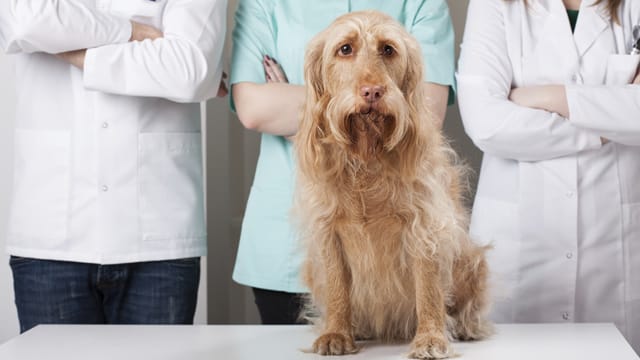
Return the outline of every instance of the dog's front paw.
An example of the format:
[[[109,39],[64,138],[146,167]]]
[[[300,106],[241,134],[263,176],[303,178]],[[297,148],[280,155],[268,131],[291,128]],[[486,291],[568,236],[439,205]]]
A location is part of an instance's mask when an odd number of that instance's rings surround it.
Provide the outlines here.
[[[447,339],[442,335],[431,333],[425,334],[417,334],[414,339],[411,345],[411,350],[408,356],[413,359],[440,359],[452,357],[454,353]]]
[[[359,349],[356,346],[352,336],[338,333],[325,333],[316,340],[313,345],[313,352],[323,355],[341,355],[357,353]]]

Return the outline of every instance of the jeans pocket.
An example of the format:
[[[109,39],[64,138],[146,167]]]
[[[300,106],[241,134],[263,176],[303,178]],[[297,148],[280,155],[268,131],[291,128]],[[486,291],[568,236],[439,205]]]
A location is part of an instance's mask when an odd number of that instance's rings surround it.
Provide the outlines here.
[[[17,256],[10,255],[9,263],[10,267],[14,268],[14,267],[22,265],[31,263],[37,261],[36,259]]]
[[[193,257],[189,258],[185,258],[169,260],[166,260],[166,263],[177,266],[188,266],[186,267],[195,266],[199,266],[200,262],[200,257]]]

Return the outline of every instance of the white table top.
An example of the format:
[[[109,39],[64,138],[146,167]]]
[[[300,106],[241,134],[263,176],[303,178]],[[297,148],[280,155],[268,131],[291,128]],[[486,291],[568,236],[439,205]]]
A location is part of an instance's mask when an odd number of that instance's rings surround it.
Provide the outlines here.
[[[316,336],[308,326],[213,325],[207,326],[152,326],[46,325],[37,327],[28,332],[0,345],[0,360],[218,360],[272,360],[314,360],[336,358],[347,360],[404,359],[408,349],[408,344],[394,345],[366,344],[359,354],[345,357],[324,357],[299,351],[310,347]],[[455,343],[454,348],[461,356],[455,359],[470,360],[640,360],[613,324],[549,324],[521,325],[497,325],[497,334],[488,340],[475,343]]]

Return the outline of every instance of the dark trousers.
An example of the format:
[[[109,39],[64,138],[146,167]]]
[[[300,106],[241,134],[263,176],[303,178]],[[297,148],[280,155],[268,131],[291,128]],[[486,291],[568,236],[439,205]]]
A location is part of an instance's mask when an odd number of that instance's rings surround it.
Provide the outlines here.
[[[261,289],[252,287],[256,304],[261,318],[262,324],[267,325],[305,324],[304,320],[299,317],[304,305],[303,294],[291,293]]]
[[[10,263],[14,281],[15,299],[20,325],[20,331],[24,332],[39,324],[192,324],[196,305],[200,271],[200,262],[198,258],[110,265],[103,265],[25,258],[11,256]]]

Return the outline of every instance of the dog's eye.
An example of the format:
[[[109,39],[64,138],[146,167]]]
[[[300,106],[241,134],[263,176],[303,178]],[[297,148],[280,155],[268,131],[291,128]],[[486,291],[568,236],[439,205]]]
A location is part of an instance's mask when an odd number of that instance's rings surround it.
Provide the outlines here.
[[[351,55],[353,50],[350,44],[346,44],[342,45],[339,51],[341,55],[346,56]]]
[[[386,56],[390,56],[394,54],[395,53],[395,49],[390,45],[384,45],[382,49],[382,54]]]

